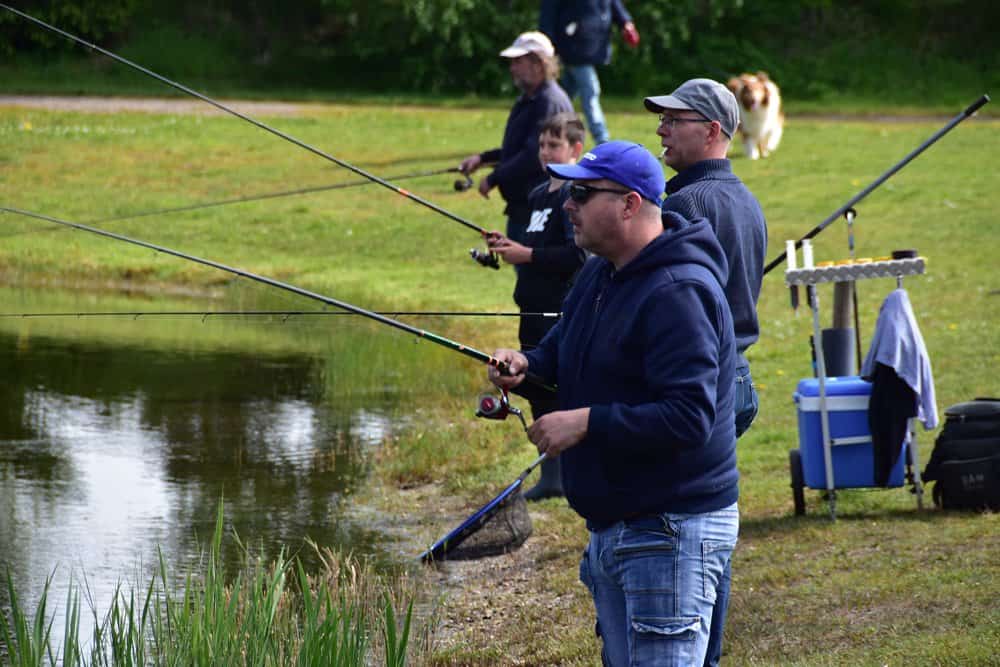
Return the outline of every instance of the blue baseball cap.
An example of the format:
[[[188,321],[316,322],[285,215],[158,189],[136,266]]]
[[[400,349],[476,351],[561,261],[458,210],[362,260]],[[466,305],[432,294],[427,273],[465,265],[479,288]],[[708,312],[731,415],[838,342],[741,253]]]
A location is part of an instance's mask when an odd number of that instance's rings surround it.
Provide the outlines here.
[[[644,198],[654,203],[659,204],[664,192],[665,180],[660,163],[646,148],[639,144],[625,141],[610,141],[599,145],[583,155],[577,164],[547,164],[548,174],[564,180],[589,180],[608,179],[638,193]]]

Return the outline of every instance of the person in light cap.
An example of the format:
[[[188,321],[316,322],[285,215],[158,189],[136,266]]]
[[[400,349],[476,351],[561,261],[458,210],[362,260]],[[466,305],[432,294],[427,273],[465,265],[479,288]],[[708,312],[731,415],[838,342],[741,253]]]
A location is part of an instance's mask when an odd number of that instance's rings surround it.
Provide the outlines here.
[[[495,163],[493,171],[478,182],[478,191],[484,197],[488,197],[491,190],[498,188],[506,204],[505,211],[507,218],[506,236],[519,243],[523,242],[530,215],[528,195],[534,187],[548,179],[538,160],[538,139],[542,123],[557,113],[574,111],[569,98],[556,81],[559,70],[552,43],[542,32],[533,31],[520,34],[512,44],[499,53],[508,60],[512,81],[521,93],[510,112],[500,147],[467,157],[459,166],[462,173],[471,174],[484,164]]]
[[[734,173],[727,155],[730,142],[739,124],[739,108],[736,98],[726,86],[711,79],[699,78],[686,81],[669,95],[646,97],[644,103],[647,110],[660,115],[657,133],[661,140],[663,162],[678,173],[665,184],[667,194],[662,206],[665,228],[675,213],[688,218],[707,218],[718,238],[727,259],[730,274],[723,287],[733,316],[737,347],[735,424],[737,438],[749,428],[757,413],[759,404],[746,355],[747,349],[760,337],[756,309],[762,281],[767,239],[766,220],[759,202]],[[728,605],[730,573],[728,565],[720,588],[705,665],[716,666],[721,658],[722,630]]]
[[[507,375],[490,368],[487,375],[497,386],[530,396],[534,389],[522,385],[527,370],[557,388],[558,409],[535,420],[528,429],[529,438],[546,457],[560,457],[564,493],[570,505],[585,519],[591,538],[580,564],[580,576],[594,600],[605,665],[700,665],[705,656],[719,582],[737,541],[739,518],[733,406],[736,349],[730,312],[722,287],[728,277],[725,256],[708,222],[668,213],[669,227],[664,230],[660,207],[664,184],[661,164],[641,144],[612,140],[594,148],[573,165],[549,164],[547,170],[553,177],[572,181],[564,208],[572,224],[577,245],[598,255],[587,261],[564,302],[560,320],[531,352],[497,349],[493,356],[507,365]]]

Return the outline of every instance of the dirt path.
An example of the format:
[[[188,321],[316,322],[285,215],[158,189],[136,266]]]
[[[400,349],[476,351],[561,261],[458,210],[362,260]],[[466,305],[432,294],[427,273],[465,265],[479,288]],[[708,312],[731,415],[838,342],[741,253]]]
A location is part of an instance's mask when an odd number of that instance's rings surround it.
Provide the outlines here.
[[[200,100],[188,98],[107,97],[89,96],[0,95],[0,106],[8,106],[54,110],[99,113],[135,112],[218,115],[224,112]],[[337,105],[333,103],[229,100],[217,100],[239,111],[251,115],[297,115],[319,111]],[[951,116],[909,114],[893,115],[879,114],[867,115],[798,113],[794,118],[836,122],[867,122],[876,123],[899,122],[934,122],[947,120]]]
[[[102,113],[134,112],[219,115],[225,113],[201,100],[180,98],[92,97],[5,95],[0,95],[0,106],[10,106],[51,110]],[[259,115],[297,115],[309,110],[320,108],[325,105],[302,103],[290,103],[271,101],[264,102],[240,100],[217,100],[222,103],[244,113]]]

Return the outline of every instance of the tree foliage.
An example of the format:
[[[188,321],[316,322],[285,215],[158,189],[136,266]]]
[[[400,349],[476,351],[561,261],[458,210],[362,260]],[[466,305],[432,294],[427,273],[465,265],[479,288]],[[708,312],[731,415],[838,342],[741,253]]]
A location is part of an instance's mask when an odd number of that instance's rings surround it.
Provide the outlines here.
[[[169,4],[150,0],[23,0],[18,6],[25,11],[103,45],[128,44],[150,66],[165,66],[168,71],[189,71],[265,86],[272,82],[345,91],[500,94],[512,93],[505,64],[497,55],[519,32],[537,27],[538,0],[177,0]],[[626,1],[643,38],[637,49],[626,49],[616,34],[613,64],[600,75],[608,93],[631,94],[665,90],[691,75],[723,79],[743,71],[767,70],[792,96],[813,97],[848,88],[872,94],[903,81],[921,90],[944,77],[995,81],[1000,52],[990,47],[1000,20],[1000,4],[972,0],[673,0],[662,2]],[[68,49],[67,43],[3,11],[0,26],[11,38],[0,42],[7,52],[44,54]]]
[[[30,0],[10,5],[28,14],[91,41],[113,39],[125,31],[141,0],[74,0],[70,1],[52,0]],[[0,53],[10,54],[17,50],[27,50],[64,51],[70,48],[69,43],[57,36],[32,25],[12,13],[0,11],[0,29],[5,37],[0,43]]]

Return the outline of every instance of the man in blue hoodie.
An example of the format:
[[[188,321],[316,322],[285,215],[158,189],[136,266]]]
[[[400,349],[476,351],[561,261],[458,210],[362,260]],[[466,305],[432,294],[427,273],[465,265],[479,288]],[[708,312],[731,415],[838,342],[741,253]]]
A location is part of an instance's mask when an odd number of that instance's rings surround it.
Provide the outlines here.
[[[501,388],[518,388],[527,370],[558,386],[559,409],[536,420],[527,433],[540,452],[561,458],[563,487],[569,503],[585,520],[591,536],[579,573],[594,599],[605,664],[693,665],[703,663],[719,583],[737,541],[739,519],[734,416],[735,341],[732,318],[722,286],[728,276],[725,256],[707,220],[689,221],[671,212],[661,220],[662,171],[656,159],[639,144],[612,140],[595,148],[576,165],[548,165],[550,175],[573,181],[565,209],[573,225],[576,244],[598,256],[587,262],[563,305],[563,317],[533,351],[496,350],[495,357],[508,365],[508,375],[489,369],[490,379]]]

